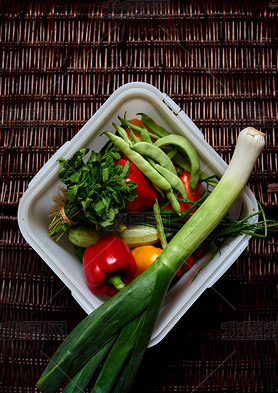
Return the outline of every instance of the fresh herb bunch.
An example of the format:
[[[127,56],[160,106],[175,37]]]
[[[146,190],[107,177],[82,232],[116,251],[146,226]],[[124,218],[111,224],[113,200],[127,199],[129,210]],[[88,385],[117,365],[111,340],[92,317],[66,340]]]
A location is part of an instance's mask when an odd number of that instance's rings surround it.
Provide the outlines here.
[[[70,226],[76,224],[83,225],[97,229],[112,225],[118,213],[125,211],[126,207],[126,201],[131,201],[135,199],[137,195],[136,189],[137,185],[135,182],[125,180],[129,172],[129,161],[123,169],[121,163],[115,163],[121,156],[118,149],[108,144],[105,150],[98,153],[92,151],[86,163],[83,158],[89,152],[89,148],[84,148],[78,151],[69,159],[65,159],[61,158],[58,160],[62,168],[59,173],[59,179],[67,186],[66,196],[64,203],[63,212],[59,211],[53,214],[53,218],[49,226],[49,232],[52,237],[63,234]]]

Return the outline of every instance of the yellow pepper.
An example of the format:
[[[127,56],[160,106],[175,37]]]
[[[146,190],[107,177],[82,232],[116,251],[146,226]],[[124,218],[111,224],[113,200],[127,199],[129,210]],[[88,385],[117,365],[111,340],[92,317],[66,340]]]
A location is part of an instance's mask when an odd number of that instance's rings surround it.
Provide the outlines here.
[[[161,253],[163,250],[160,248],[151,245],[148,245],[144,246],[140,246],[135,248],[131,250],[136,262],[136,269],[135,278],[137,277],[147,269],[157,258]]]

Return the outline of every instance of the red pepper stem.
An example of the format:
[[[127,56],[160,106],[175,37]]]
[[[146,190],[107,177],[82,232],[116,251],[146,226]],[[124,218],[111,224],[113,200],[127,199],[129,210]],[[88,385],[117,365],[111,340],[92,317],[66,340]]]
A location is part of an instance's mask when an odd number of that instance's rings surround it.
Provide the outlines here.
[[[114,286],[119,291],[125,287],[125,285],[121,278],[122,277],[118,274],[110,274],[112,275],[108,275],[107,282],[110,285]]]

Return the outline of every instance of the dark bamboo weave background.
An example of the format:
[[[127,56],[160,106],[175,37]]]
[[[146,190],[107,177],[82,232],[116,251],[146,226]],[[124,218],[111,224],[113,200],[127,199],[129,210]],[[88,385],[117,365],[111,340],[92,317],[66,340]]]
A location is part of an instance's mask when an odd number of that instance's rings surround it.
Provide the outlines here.
[[[60,342],[85,315],[59,280],[23,239],[18,228],[16,217],[19,200],[34,175],[63,143],[72,138],[117,87],[131,81],[146,81],[170,96],[193,120],[202,131],[206,139],[225,160],[229,162],[237,133],[247,125],[252,125],[267,133],[267,145],[250,180],[250,186],[270,217],[276,215],[278,202],[277,145],[277,2],[202,2],[134,1],[90,2],[90,6],[77,1],[74,5],[32,4],[22,1],[15,5],[0,5],[1,65],[1,94],[0,98],[1,136],[0,158],[1,162],[0,219],[3,236],[0,247],[1,261],[1,392],[34,392],[37,379]],[[277,377],[275,367],[277,360],[277,273],[276,262],[277,236],[270,235],[266,240],[251,240],[249,247],[222,278],[197,301],[161,344],[147,351],[141,370],[134,385],[133,392],[277,392]],[[257,332],[248,337],[239,335],[225,340],[225,328],[230,320],[230,327],[248,321],[260,322]],[[62,321],[61,335],[45,333],[42,326],[49,326],[49,322]],[[263,337],[262,329],[273,329]]]

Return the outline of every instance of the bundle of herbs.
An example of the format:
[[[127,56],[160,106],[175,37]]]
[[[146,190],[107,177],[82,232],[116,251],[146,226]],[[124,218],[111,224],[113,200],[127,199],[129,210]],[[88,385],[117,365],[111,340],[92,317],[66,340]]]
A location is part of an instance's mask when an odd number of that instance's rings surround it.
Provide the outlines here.
[[[125,179],[129,172],[129,162],[127,161],[124,169],[120,163],[114,162],[122,157],[117,148],[108,144],[104,151],[96,154],[93,150],[85,163],[83,158],[89,151],[88,147],[76,152],[70,159],[59,158],[59,162],[62,167],[59,173],[59,178],[67,187],[62,204],[57,204],[59,209],[55,209],[51,216],[52,220],[49,226],[49,235],[57,239],[72,226],[77,223],[89,227],[93,227],[97,229],[104,228],[113,224],[118,214],[126,209],[126,201],[131,201],[135,199],[137,195],[136,189],[137,184],[131,181],[127,182]]]

